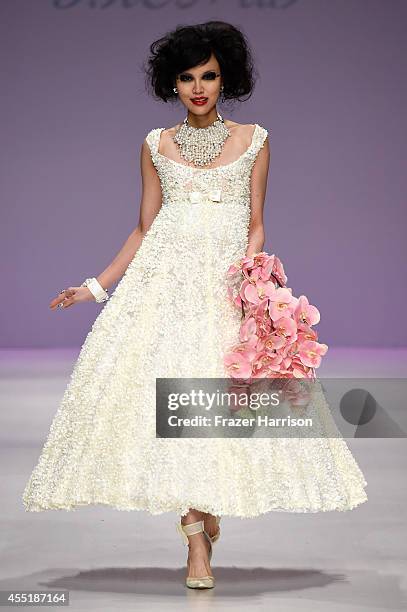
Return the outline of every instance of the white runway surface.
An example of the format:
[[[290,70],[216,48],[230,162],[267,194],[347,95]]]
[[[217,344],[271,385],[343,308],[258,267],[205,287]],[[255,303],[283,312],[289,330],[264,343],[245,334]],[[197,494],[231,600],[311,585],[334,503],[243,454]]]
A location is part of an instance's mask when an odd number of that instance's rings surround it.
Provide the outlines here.
[[[72,511],[25,512],[21,499],[22,491],[37,459],[79,351],[59,350],[4,350],[0,351],[1,443],[1,547],[0,590],[26,591],[31,590],[68,589],[70,593],[70,610],[77,612],[96,610],[113,612],[207,610],[295,612],[384,612],[407,609],[407,451],[406,438],[347,439],[349,446],[366,477],[368,501],[352,511],[303,514],[272,512],[254,519],[222,518],[220,539],[213,547],[212,569],[216,580],[215,589],[203,591],[188,589],[184,586],[187,550],[175,528],[176,514],[153,516],[144,512],[126,512],[100,506],[88,506]],[[329,366],[318,369],[319,377],[407,377],[407,350],[343,349],[329,348]],[[64,608],[48,606],[52,611]]]

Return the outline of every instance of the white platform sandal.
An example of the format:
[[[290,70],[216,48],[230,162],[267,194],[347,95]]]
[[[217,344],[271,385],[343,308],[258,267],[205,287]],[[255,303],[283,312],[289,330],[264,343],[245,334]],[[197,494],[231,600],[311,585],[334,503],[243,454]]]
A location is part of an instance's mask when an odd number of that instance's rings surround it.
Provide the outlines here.
[[[202,532],[209,543],[209,551],[208,556],[210,562],[212,555],[212,540],[204,529],[204,521],[201,520],[194,523],[183,525],[180,521],[175,524],[183,540],[184,544],[189,546],[189,541],[187,536]],[[205,588],[213,588],[215,585],[215,580],[213,576],[206,575],[208,576],[194,577],[187,576],[185,583],[187,587],[192,588],[204,589]],[[219,538],[219,533],[215,535]]]

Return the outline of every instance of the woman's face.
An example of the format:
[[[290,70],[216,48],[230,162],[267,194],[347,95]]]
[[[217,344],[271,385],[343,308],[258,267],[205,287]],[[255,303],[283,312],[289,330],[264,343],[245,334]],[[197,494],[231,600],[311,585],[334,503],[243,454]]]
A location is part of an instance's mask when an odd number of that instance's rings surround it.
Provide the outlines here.
[[[204,115],[210,112],[215,106],[219,96],[222,83],[222,78],[220,72],[220,67],[216,58],[213,53],[207,63],[191,68],[177,75],[175,84],[178,90],[178,96],[180,100],[191,113],[199,115]],[[204,99],[199,102],[199,98]]]

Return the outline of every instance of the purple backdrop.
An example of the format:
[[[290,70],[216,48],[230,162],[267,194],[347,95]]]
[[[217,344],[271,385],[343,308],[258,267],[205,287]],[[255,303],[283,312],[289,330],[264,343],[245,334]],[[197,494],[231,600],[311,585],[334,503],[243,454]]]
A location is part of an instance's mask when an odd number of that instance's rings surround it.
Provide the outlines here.
[[[223,116],[244,123],[258,122],[270,131],[272,155],[265,217],[267,238],[264,249],[281,257],[294,295],[306,294],[320,310],[319,339],[329,345],[393,347],[407,345],[405,318],[406,210],[406,35],[407,2],[403,0],[281,0],[267,1],[85,0],[2,0],[0,6],[2,89],[1,205],[2,293],[0,305],[1,347],[76,347],[82,343],[101,307],[91,302],[62,311],[50,312],[48,303],[63,287],[79,284],[85,277],[96,276],[108,265],[138,221],[140,190],[139,154],[142,141],[150,128],[171,125],[185,116],[182,108],[154,102],[147,96],[139,67],[151,41],[179,23],[195,23],[217,18],[242,26],[252,43],[261,77],[251,100]]]

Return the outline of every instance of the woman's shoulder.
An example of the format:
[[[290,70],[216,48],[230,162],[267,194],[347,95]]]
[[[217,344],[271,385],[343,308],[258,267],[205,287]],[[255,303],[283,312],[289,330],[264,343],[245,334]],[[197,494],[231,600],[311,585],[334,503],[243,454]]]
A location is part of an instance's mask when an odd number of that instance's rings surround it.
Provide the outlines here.
[[[158,149],[158,144],[160,140],[161,131],[165,129],[161,127],[156,127],[158,128],[153,128],[148,131],[145,136],[145,140],[143,141],[147,142],[148,146],[149,146],[150,150],[154,151]]]
[[[152,128],[147,132],[145,137],[147,141],[158,134],[163,130],[165,130],[165,128],[161,127],[155,127],[157,128]]]
[[[244,141],[248,147],[252,144],[259,139],[262,141],[264,141],[268,134],[268,130],[259,124],[258,123],[240,124],[236,122],[230,121],[225,121],[225,125],[230,129],[233,134],[234,131],[238,139]]]

